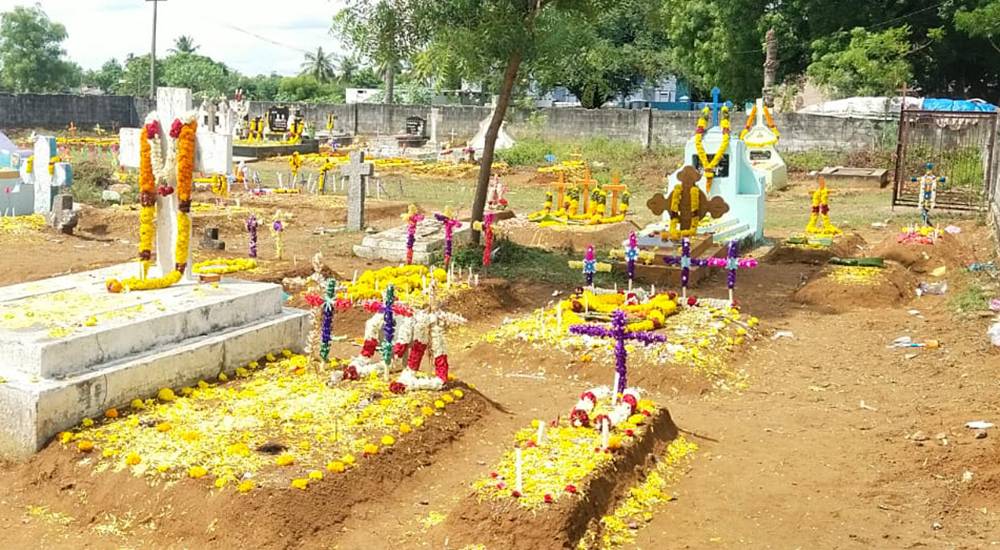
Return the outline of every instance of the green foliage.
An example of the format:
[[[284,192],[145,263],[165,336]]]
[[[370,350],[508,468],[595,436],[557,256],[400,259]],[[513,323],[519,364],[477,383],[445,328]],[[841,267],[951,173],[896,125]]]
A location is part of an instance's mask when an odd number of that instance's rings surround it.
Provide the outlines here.
[[[108,203],[102,199],[102,194],[110,185],[120,183],[116,177],[114,168],[110,163],[94,160],[85,160],[74,163],[73,168],[73,183],[68,189],[76,202],[105,207]],[[122,195],[122,203],[126,204],[137,201],[137,184],[133,181],[129,181],[133,188],[130,192]]]
[[[327,84],[318,83],[311,75],[302,75],[295,77],[288,77],[281,80],[275,100],[279,101],[302,102],[344,103],[347,89],[341,84],[336,82]]]
[[[334,54],[323,51],[322,47],[317,47],[316,52],[309,52],[305,54],[305,59],[302,65],[302,75],[307,75],[312,76],[318,83],[328,83],[334,78],[335,74],[333,63]]]
[[[411,84],[404,84],[396,88],[394,93],[395,101],[403,104],[414,105],[431,105],[434,98],[432,91],[428,87]],[[384,89],[372,94],[366,101],[373,103],[380,103],[384,101]]]
[[[568,266],[568,261],[582,259],[582,254],[571,255],[565,252],[554,252],[526,246],[507,240],[500,240],[493,243],[497,251],[488,270],[488,275],[511,280],[527,280],[569,286],[576,286],[584,284],[584,279],[579,270],[571,270]],[[476,271],[482,270],[483,246],[460,246],[455,248],[452,259],[456,267],[466,268],[471,267]],[[614,281],[624,284],[624,277],[614,274],[598,273],[594,282],[608,284]],[[435,264],[441,265],[443,259],[438,251],[438,257],[433,258]]]
[[[175,39],[173,48],[169,49],[169,52],[173,54],[195,54],[199,46],[195,45],[193,38],[188,35],[182,35]]]
[[[136,56],[129,54],[125,60],[123,73],[114,90],[120,95],[134,95],[147,98],[150,94],[149,86],[150,66],[150,58],[148,54],[141,56]],[[157,86],[163,85],[163,60],[156,60],[156,66]]]
[[[16,92],[48,92],[63,91],[80,84],[81,70],[79,66],[64,60],[65,52],[61,44],[68,37],[64,25],[52,21],[38,4],[33,7],[16,6],[10,11],[0,14],[0,87]]]
[[[827,87],[838,97],[893,95],[898,88],[913,78],[913,66],[907,57],[912,48],[909,39],[910,27],[905,25],[880,32],[871,32],[861,28],[855,28],[848,33],[840,33],[813,42],[812,62],[808,68],[808,74],[818,83]]]
[[[221,63],[204,56],[188,53],[177,53],[167,58],[163,63],[162,85],[190,88],[194,94],[204,92],[215,96],[231,93],[239,79],[238,73]]]
[[[550,10],[538,21],[538,32],[541,42],[530,72],[544,90],[560,85],[565,86],[580,99],[584,108],[598,108],[620,94],[627,94],[643,81],[655,81],[667,75],[671,63],[664,23],[658,3],[645,0],[624,0],[608,4],[593,17],[581,12]]]
[[[981,37],[992,39],[1000,36],[1000,0],[989,0],[976,3],[981,4],[971,9],[962,8],[955,12],[954,19],[956,27],[974,37]]]

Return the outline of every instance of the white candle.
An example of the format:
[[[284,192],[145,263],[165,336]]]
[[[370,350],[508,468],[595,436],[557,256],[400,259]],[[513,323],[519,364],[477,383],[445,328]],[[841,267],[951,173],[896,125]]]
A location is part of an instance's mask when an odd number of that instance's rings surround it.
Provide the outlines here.
[[[475,274],[474,277],[474,284],[477,288],[479,285],[479,274]]]
[[[651,284],[651,291],[650,293],[651,297],[656,295],[655,288],[655,284]]]
[[[734,300],[733,289],[729,289],[728,292],[730,305],[734,304]]]
[[[536,445],[540,447],[543,443],[544,432],[545,428],[545,424],[543,420],[539,420],[539,425],[537,434],[536,439]]]
[[[587,294],[584,294],[584,301],[585,309],[585,313],[589,313],[589,300]]]
[[[608,449],[609,445],[609,429],[610,421],[606,419],[602,421],[602,450]]]
[[[620,377],[620,374],[615,370],[614,383],[612,388],[611,397],[611,401],[612,407],[617,401],[618,389]]]
[[[357,280],[357,270],[354,270],[354,273],[352,279],[351,285],[355,285]]]
[[[615,282],[614,285],[614,291],[616,294],[618,293],[617,282]]]
[[[516,462],[516,474],[515,487],[519,494],[522,490],[522,452],[521,448],[515,448]]]
[[[632,291],[633,283],[632,279],[629,279],[628,284],[628,291],[630,292]]]

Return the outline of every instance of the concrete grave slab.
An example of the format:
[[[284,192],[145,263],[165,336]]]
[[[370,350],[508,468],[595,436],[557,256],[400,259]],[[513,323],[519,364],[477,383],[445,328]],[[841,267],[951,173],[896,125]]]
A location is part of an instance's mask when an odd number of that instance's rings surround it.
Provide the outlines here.
[[[0,458],[25,459],[42,447],[51,436],[78,423],[84,417],[101,415],[106,408],[125,405],[134,398],[151,396],[162,387],[176,387],[217,375],[224,368],[235,368],[268,353],[284,349],[302,350],[307,332],[308,313],[284,307],[280,285],[225,279],[216,287],[185,281],[166,289],[111,295],[104,288],[106,279],[122,279],[138,269],[138,264],[128,264],[50,279],[0,288],[0,350],[5,358],[0,374],[7,381],[0,385],[0,414],[9,419],[0,426]]]
[[[408,225],[403,225],[375,234],[366,236],[360,245],[353,246],[354,255],[368,259],[379,259],[395,262],[404,262],[406,258],[406,245],[408,233]],[[416,224],[413,263],[424,264],[430,263],[432,254],[438,250],[443,250],[445,243],[445,231],[442,223],[430,216]],[[471,232],[470,222],[463,222],[462,227],[453,230],[453,246],[468,239]]]

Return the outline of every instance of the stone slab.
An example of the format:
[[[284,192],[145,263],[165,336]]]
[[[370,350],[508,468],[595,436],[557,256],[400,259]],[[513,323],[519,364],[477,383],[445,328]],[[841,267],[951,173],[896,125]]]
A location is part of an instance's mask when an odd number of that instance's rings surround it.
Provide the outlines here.
[[[118,294],[108,294],[104,285],[109,278],[120,279],[137,273],[138,263],[132,263],[50,279],[0,288],[0,353],[9,367],[34,377],[53,378],[69,376],[139,352],[236,327],[278,314],[282,311],[282,291],[279,285],[228,279],[216,288],[187,280],[166,289]],[[89,315],[96,315],[96,323],[87,325]]]
[[[39,379],[35,381],[22,373],[13,373],[0,387],[0,414],[5,420],[0,426],[0,458],[11,460],[25,460],[46,445],[53,436],[76,425],[85,417],[99,417],[109,408],[127,405],[132,399],[153,396],[163,387],[179,388],[215,376],[224,369],[227,373],[268,353],[287,349],[302,351],[308,331],[308,312],[286,308],[277,314],[256,320],[246,325],[216,332],[152,350],[103,365],[99,370],[91,370],[60,380]]]
[[[836,167],[825,167],[818,176],[824,178],[828,187],[833,188],[880,188],[888,185],[888,170],[884,169],[854,168],[856,167]]]
[[[379,259],[395,262],[402,262],[406,260],[408,225],[402,225],[375,234],[366,236],[360,245],[354,245],[353,250],[356,256],[368,259]],[[424,264],[429,263],[434,252],[444,248],[445,242],[443,225],[429,214],[425,219],[418,223],[415,234],[413,262]],[[471,232],[471,227],[468,221],[463,221],[462,227],[453,230],[453,247],[469,239]]]
[[[259,160],[277,156],[285,156],[290,155],[294,152],[298,152],[301,154],[311,154],[319,152],[319,141],[315,139],[303,139],[301,143],[297,144],[263,144],[259,145],[239,144],[234,144],[232,148],[234,156]]]

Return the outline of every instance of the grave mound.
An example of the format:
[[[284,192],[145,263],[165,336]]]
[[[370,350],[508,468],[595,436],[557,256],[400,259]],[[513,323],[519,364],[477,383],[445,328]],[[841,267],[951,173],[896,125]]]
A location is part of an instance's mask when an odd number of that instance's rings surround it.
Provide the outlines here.
[[[793,296],[796,302],[817,306],[824,310],[840,313],[860,309],[878,309],[896,307],[909,302],[915,295],[916,281],[907,269],[897,263],[887,263],[885,268],[833,266],[828,266],[821,270],[801,289]]]

